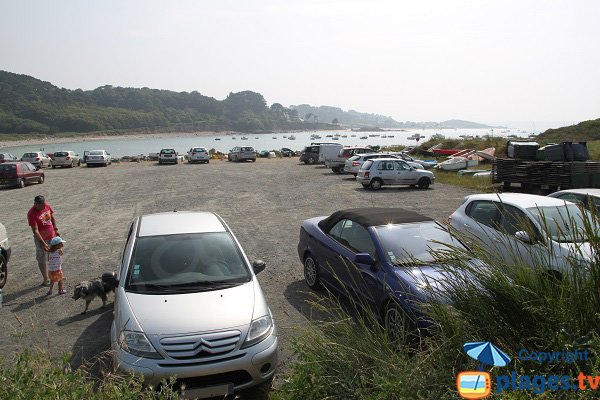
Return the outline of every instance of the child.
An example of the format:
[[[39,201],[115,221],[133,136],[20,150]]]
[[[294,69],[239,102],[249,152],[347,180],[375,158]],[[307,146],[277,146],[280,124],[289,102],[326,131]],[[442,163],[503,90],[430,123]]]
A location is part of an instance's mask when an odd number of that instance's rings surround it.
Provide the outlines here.
[[[55,281],[58,282],[58,294],[61,295],[66,293],[66,289],[63,289],[62,258],[63,253],[61,249],[65,246],[62,244],[66,242],[58,236],[55,237],[50,240],[50,248],[47,257],[47,265],[50,282],[50,287],[46,295],[51,295]]]

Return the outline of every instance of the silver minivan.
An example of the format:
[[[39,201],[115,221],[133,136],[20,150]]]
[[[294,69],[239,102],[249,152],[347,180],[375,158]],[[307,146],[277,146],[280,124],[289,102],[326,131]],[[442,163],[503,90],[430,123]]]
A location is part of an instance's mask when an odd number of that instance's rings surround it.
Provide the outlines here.
[[[274,321],[254,272],[264,268],[264,263],[258,260],[251,264],[231,230],[219,216],[210,212],[169,212],[139,216],[131,225],[119,269],[119,285],[116,292],[113,323],[111,329],[111,344],[114,360],[119,369],[143,375],[147,384],[156,385],[163,379],[173,376],[186,397],[223,397],[242,389],[258,386],[270,386],[277,364],[278,341]]]
[[[435,182],[435,177],[432,172],[412,167],[405,161],[395,158],[383,158],[367,160],[361,167],[355,179],[364,187],[379,191],[383,185],[402,185],[417,186],[421,189],[426,189]]]

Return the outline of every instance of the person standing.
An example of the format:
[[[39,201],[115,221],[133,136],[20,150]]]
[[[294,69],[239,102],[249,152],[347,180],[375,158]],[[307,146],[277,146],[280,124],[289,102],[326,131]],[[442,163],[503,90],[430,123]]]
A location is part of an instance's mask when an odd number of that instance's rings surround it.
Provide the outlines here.
[[[63,253],[62,249],[64,246],[65,241],[57,235],[50,242],[50,246],[47,258],[47,266],[50,283],[50,286],[47,295],[51,295],[53,290],[54,283],[58,283],[58,295],[62,295],[66,293],[66,291],[63,287],[62,258]]]
[[[47,267],[47,261],[46,252],[50,249],[49,244],[51,239],[59,234],[54,215],[54,211],[48,203],[43,195],[39,195],[34,198],[34,204],[27,213],[27,217],[28,223],[31,228],[33,233],[36,252],[36,258],[40,272],[43,278],[42,286],[49,286],[49,281]]]

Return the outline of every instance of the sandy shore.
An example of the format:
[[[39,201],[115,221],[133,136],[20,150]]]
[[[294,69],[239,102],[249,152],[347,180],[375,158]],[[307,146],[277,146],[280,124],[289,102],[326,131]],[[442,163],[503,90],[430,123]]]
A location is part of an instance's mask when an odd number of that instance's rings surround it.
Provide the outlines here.
[[[179,132],[157,133],[149,133],[143,134],[141,133],[105,135],[96,135],[92,134],[88,135],[64,137],[55,137],[51,136],[41,137],[29,137],[22,140],[4,140],[0,134],[0,149],[4,147],[18,147],[32,145],[41,145],[67,143],[78,142],[84,142],[98,140],[110,140],[135,139],[148,139],[172,136],[182,137],[205,136],[217,136],[230,134],[233,132],[218,132],[204,131],[202,132]]]

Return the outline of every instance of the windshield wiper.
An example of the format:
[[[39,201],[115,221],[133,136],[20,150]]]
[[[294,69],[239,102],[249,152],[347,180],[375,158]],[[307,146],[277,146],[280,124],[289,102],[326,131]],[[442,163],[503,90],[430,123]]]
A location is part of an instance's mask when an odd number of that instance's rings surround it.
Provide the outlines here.
[[[189,282],[177,284],[170,285],[170,287],[183,288],[197,287],[202,288],[202,287],[219,288],[224,288],[236,286],[241,284],[237,282],[225,281],[197,281],[195,282]]]

